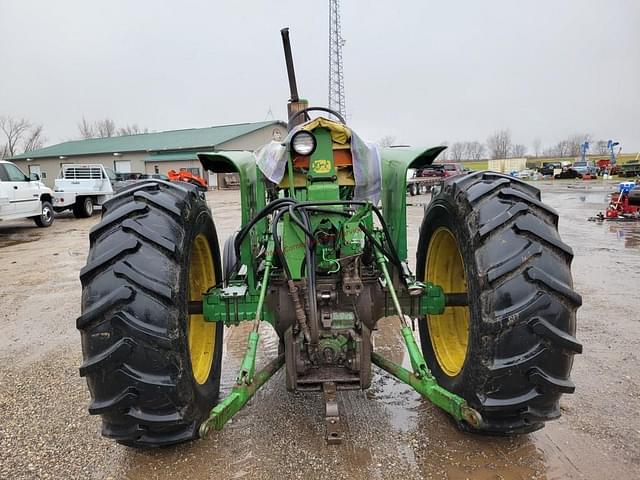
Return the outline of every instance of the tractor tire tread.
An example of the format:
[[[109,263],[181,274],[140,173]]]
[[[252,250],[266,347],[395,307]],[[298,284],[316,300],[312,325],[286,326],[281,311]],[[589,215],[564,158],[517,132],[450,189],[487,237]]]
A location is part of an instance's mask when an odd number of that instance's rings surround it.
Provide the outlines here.
[[[556,235],[552,235],[548,229],[543,228],[543,224],[533,225],[529,222],[525,222],[531,217],[517,219],[514,223],[514,229],[520,234],[530,237],[535,240],[545,243],[563,254],[569,259],[573,259],[573,251],[571,247],[559,239]]]
[[[121,311],[113,315],[111,322],[115,329],[118,329],[136,338],[140,341],[154,345],[161,348],[167,349],[171,348],[171,341],[167,329],[158,327],[149,323],[140,320],[127,312]]]
[[[136,191],[133,196],[136,200],[140,200],[150,205],[152,205],[174,216],[179,219],[182,213],[179,202],[163,196],[154,195],[146,191]]]
[[[560,415],[558,399],[562,393],[572,393],[575,387],[569,378],[573,354],[582,352],[582,347],[575,338],[575,312],[581,303],[581,297],[573,288],[570,272],[573,250],[561,240],[557,231],[558,214],[555,210],[543,204],[538,189],[520,180],[493,172],[476,172],[469,175],[448,179],[426,210],[420,236],[417,262],[419,279],[424,278],[428,237],[440,223],[465,235],[459,240],[465,264],[474,268],[469,286],[470,296],[476,300],[470,309],[477,326],[476,343],[461,373],[455,378],[449,377],[440,370],[434,356],[425,322],[420,322],[422,349],[428,364],[442,385],[460,395],[483,415],[483,425],[477,430],[466,424],[460,426],[466,430],[493,435],[533,432]]]
[[[84,361],[80,368],[80,376],[83,377],[90,373],[98,370],[105,371],[105,365],[120,362],[128,356],[128,355],[135,346],[135,341],[127,337],[123,337],[113,344],[101,352],[99,352],[88,358]]]
[[[161,297],[164,301],[169,302],[173,301],[174,292],[167,284],[154,279],[149,275],[144,273],[141,268],[137,268],[125,261],[114,264],[113,271],[115,276],[126,280],[131,284],[138,286],[143,290],[157,297]]]
[[[539,256],[543,253],[543,248],[537,243],[529,242],[525,247],[519,250],[499,264],[495,265],[488,270],[486,274],[487,280],[495,287],[497,282],[500,280],[504,280],[507,276],[517,275],[535,258]]]
[[[130,300],[135,296],[135,292],[129,286],[121,286],[107,294],[84,311],[78,318],[76,322],[77,329],[87,330],[90,324],[104,315],[105,313],[124,301]]]
[[[82,337],[83,359],[80,374],[86,378],[93,399],[88,412],[102,416],[102,434],[132,448],[167,445],[197,438],[199,426],[217,400],[220,378],[220,352],[216,357],[209,380],[203,385],[197,385],[192,375],[186,335],[186,299],[187,271],[191,246],[185,243],[203,232],[212,248],[216,278],[221,278],[217,240],[209,209],[203,196],[194,187],[155,180],[125,188],[104,204],[102,221],[91,230],[89,256],[80,276],[83,287],[81,314],[76,321]],[[222,352],[222,325],[216,329],[216,351]]]
[[[122,224],[122,229],[135,235],[142,240],[150,242],[166,250],[171,254],[175,254],[175,243],[154,231],[142,225],[138,222],[128,217]]]
[[[125,204],[118,212],[115,208],[113,212],[107,209],[106,205],[114,199],[111,199],[103,205],[103,215],[100,222],[90,229],[89,236],[90,242],[93,243],[103,234],[119,224],[123,219],[130,218],[133,213],[144,213],[148,212],[149,208],[145,203],[139,202],[134,202],[129,204]]]
[[[89,407],[89,412],[92,414],[101,414],[113,410],[127,408],[134,403],[134,401],[139,397],[136,389],[132,387],[127,387],[122,391],[111,397],[106,398],[100,401],[94,401]]]
[[[111,249],[103,253],[98,257],[87,263],[80,271],[80,278],[81,282],[86,282],[87,278],[100,269],[104,268],[108,264],[116,263],[117,260],[126,256],[138,250],[142,244],[134,237],[132,236],[127,238]]]
[[[533,266],[529,266],[524,271],[525,275],[531,282],[540,284],[542,286],[546,287],[547,291],[551,291],[556,295],[562,297],[571,302],[577,307],[582,306],[582,299],[580,295],[572,289],[572,287],[564,283],[552,275],[537,267]]]
[[[582,346],[575,337],[556,327],[546,320],[542,318],[535,317],[528,323],[533,332],[541,337],[545,338],[559,346],[565,349],[578,354],[582,354]]]

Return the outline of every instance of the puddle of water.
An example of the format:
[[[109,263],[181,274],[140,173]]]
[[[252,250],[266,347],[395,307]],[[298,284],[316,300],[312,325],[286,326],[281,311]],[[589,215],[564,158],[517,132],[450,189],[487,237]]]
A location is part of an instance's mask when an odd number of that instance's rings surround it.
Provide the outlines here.
[[[608,230],[618,242],[622,242],[625,248],[640,249],[640,221],[635,222],[625,222],[615,223],[611,222],[607,224]]]
[[[367,393],[368,397],[384,404],[390,416],[391,424],[399,431],[405,433],[414,428],[417,411],[422,401],[421,397],[409,386],[399,381],[390,375],[374,366],[374,381],[371,388]],[[405,368],[411,371],[411,364],[401,335],[398,317],[388,317],[378,321],[378,329],[374,332],[373,341],[374,350],[395,363],[399,364]]]

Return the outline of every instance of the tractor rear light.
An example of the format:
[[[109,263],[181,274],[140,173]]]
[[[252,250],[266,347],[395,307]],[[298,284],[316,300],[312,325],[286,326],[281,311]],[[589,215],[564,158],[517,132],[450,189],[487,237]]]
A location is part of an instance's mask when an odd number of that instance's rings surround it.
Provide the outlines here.
[[[311,155],[315,151],[317,144],[315,137],[309,132],[304,130],[300,130],[300,131],[294,134],[291,140],[291,146],[294,152],[299,155],[306,156]]]

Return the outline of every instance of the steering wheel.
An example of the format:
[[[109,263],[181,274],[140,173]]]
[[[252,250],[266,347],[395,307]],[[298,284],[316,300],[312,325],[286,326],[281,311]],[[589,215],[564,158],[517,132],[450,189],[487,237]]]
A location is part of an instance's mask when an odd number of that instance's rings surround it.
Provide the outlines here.
[[[301,115],[306,114],[311,111],[321,111],[326,112],[332,115],[338,119],[343,125],[346,125],[346,121],[342,115],[334,110],[324,107],[308,107],[297,112],[290,117],[288,122],[290,126],[295,119]]]

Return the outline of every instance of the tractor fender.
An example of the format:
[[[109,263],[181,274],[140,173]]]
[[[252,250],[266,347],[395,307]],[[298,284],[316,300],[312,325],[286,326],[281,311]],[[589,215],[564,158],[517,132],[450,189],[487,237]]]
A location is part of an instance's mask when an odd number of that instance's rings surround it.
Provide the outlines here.
[[[247,224],[259,210],[264,207],[264,182],[258,170],[255,158],[252,152],[246,151],[230,151],[224,152],[197,153],[197,155],[204,169],[214,173],[238,173],[240,180],[240,186],[242,213],[242,225]]]
[[[241,208],[242,212],[241,221],[241,226],[246,225],[266,205],[265,184],[266,179],[258,169],[253,151],[226,151],[224,152],[204,152],[197,155],[205,171],[216,173],[235,173],[239,174],[240,184]],[[267,228],[266,220],[260,220],[255,227],[256,235],[245,239],[244,244],[251,241],[251,245],[241,248],[241,260],[243,264],[249,265],[253,264],[252,252],[257,246],[254,238],[260,238]],[[253,287],[256,277],[256,272],[249,268],[247,281]]]
[[[429,148],[407,147],[395,147],[381,148],[380,153],[382,168],[382,193],[381,198],[383,214],[399,256],[403,260],[407,260],[406,213],[407,169],[412,168],[420,169],[432,164],[440,153],[445,150],[447,146],[438,146]]]

